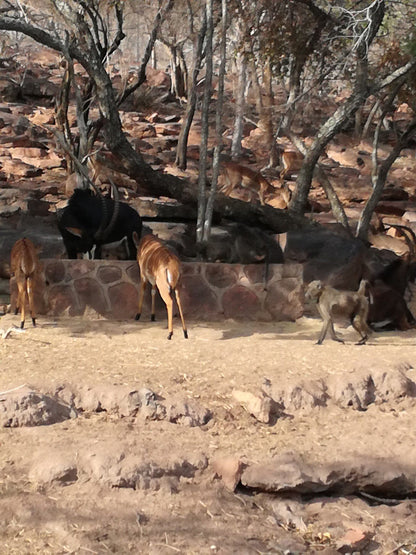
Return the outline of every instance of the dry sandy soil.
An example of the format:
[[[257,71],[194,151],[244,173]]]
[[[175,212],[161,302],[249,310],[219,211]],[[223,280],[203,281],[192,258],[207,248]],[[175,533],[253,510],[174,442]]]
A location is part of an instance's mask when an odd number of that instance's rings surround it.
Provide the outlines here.
[[[13,330],[6,339],[0,339],[0,392],[26,384],[42,391],[52,391],[61,384],[148,387],[162,397],[176,395],[193,400],[212,411],[212,420],[204,426],[192,428],[178,424],[129,417],[123,418],[107,412],[84,412],[74,419],[48,426],[2,428],[0,434],[0,553],[140,553],[167,554],[336,552],[343,544],[343,536],[358,528],[373,538],[362,552],[406,554],[416,550],[416,501],[409,498],[394,506],[369,502],[358,496],[311,497],[288,500],[293,520],[281,518],[281,496],[238,489],[231,493],[214,475],[211,462],[216,458],[231,455],[258,463],[283,452],[293,452],[319,464],[321,458],[342,460],[352,455],[391,461],[392,466],[415,452],[416,440],[415,424],[416,408],[411,402],[372,406],[365,412],[334,406],[283,416],[270,426],[259,422],[241,407],[232,396],[233,388],[256,392],[266,379],[278,384],[290,379],[326,377],[337,373],[351,373],[362,367],[394,368],[399,364],[414,367],[416,331],[375,333],[366,346],[355,346],[356,334],[351,328],[341,330],[346,343],[338,344],[327,339],[321,347],[315,344],[321,321],[305,317],[295,323],[263,323],[226,321],[219,323],[189,323],[189,339],[185,341],[177,322],[172,341],[167,341],[164,322],[115,322],[85,318],[49,320],[40,317],[36,329],[29,324],[24,334]],[[33,470],[36,461],[51,462],[58,452],[81,456],[90,451],[117,455],[121,448],[127,456],[133,456],[153,465],[175,465],[185,461],[208,461],[208,467],[175,482],[156,480],[144,487],[112,487],[83,475],[65,484],[39,483]],[[7,314],[0,319],[2,330],[19,323],[19,317]],[[411,367],[407,375],[414,379]]]

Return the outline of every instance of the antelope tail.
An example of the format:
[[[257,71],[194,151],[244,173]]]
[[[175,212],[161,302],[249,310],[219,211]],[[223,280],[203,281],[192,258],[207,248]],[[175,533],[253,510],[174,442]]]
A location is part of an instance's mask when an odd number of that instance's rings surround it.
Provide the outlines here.
[[[168,268],[164,271],[166,271],[166,280],[169,286],[170,293],[172,293],[172,275],[169,269]]]

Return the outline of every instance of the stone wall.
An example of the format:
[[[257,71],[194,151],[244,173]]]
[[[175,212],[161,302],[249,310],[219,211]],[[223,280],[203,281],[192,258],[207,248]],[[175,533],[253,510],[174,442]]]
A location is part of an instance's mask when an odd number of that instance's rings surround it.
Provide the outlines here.
[[[182,276],[181,296],[185,317],[191,320],[219,320],[225,318],[245,319],[265,321],[276,320],[294,320],[303,315],[302,266],[297,264],[270,265],[268,269],[267,289],[265,291],[265,265],[251,265],[207,263],[182,263]],[[97,314],[107,318],[122,319],[134,318],[137,311],[139,283],[138,263],[131,261],[76,260],[42,259],[47,285],[44,289],[44,305],[38,300],[39,313],[46,313],[51,316]],[[156,316],[166,317],[166,309],[158,294],[156,300]],[[145,319],[150,312],[150,287],[149,285],[142,312]],[[16,288],[12,279],[11,290],[11,302],[13,310],[16,300]]]

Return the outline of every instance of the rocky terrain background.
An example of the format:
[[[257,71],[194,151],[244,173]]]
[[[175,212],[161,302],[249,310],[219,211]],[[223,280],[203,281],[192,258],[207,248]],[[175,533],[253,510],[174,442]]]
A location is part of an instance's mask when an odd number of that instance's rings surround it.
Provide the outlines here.
[[[171,342],[166,341],[165,321],[108,320],[87,314],[82,317],[39,318],[38,326],[21,332],[16,327],[19,317],[6,313],[0,319],[0,540],[6,553],[201,553],[413,553],[416,549],[415,490],[415,330],[374,333],[366,346],[355,346],[356,334],[350,327],[342,330],[345,346],[326,340],[322,346],[315,345],[321,325],[319,318],[303,317],[294,322],[190,321],[188,341],[177,330]],[[15,238],[26,234],[44,246],[43,257],[64,257],[63,246],[56,228],[55,209],[65,205],[71,186],[58,150],[46,127],[53,124],[53,99],[59,84],[59,68],[47,52],[39,53],[17,89],[8,78],[18,58],[1,70],[0,139],[0,256],[2,301],[8,304],[8,256]],[[146,109],[129,106],[122,114],[125,129],[150,164],[159,170],[179,174],[172,163],[179,129],[180,105],[168,100],[163,74],[150,75],[147,95],[152,101]],[[347,133],[338,136],[329,149],[331,179],[352,222],[357,219],[370,189],[370,144]],[[394,165],[378,215],[384,220],[413,226],[415,210],[415,150],[407,150]],[[181,214],[182,225],[157,224],[170,239],[176,234],[184,255],[191,247],[184,241],[194,214],[171,199],[152,199],[150,191],[143,191],[123,176],[113,176],[127,200],[146,217]],[[312,217],[330,228],[335,225],[322,191],[316,183],[311,198]],[[251,154],[246,163],[259,168],[265,150],[258,133],[248,127],[244,144]],[[197,159],[199,130],[195,123],[189,147]],[[196,182],[197,160],[191,161],[185,177]]]

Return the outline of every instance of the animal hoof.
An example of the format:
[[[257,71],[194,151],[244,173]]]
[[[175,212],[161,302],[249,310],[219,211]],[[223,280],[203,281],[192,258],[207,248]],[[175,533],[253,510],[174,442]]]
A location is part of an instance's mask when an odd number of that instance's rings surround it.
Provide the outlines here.
[[[155,320],[155,316],[153,313],[151,316],[151,321],[154,322]]]
[[[173,333],[172,331],[170,334],[169,332],[167,339],[170,340],[171,340]]]
[[[135,319],[136,321],[140,319],[141,315],[140,313],[137,313],[135,317]]]
[[[184,330],[184,338],[187,339],[188,339],[188,334],[187,330]]]

